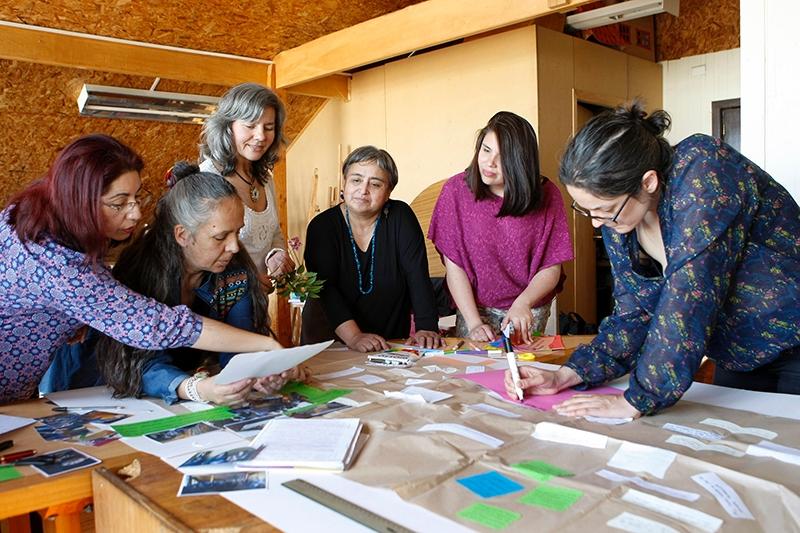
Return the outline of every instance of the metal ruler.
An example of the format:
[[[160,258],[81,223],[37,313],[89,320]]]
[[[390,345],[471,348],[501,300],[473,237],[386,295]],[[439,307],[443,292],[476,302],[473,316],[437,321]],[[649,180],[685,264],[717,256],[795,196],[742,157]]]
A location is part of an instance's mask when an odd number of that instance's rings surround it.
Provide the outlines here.
[[[389,533],[413,533],[411,530],[323,489],[304,480],[297,479],[282,483],[282,485],[306,497],[375,531]]]

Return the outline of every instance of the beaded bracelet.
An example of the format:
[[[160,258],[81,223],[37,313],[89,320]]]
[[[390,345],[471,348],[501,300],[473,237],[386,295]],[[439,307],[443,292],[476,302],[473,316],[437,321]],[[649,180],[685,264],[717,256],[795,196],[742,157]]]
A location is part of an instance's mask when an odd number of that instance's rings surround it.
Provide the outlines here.
[[[186,385],[186,393],[188,397],[191,401],[202,403],[209,403],[201,398],[197,390],[197,385],[199,382],[207,377],[207,375],[197,375],[197,374],[188,378]]]

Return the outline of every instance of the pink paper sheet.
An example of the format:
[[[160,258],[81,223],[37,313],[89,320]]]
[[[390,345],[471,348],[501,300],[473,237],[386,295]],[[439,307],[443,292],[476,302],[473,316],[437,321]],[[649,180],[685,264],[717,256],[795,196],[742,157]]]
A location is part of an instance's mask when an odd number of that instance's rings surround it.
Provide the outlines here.
[[[525,396],[521,404],[545,411],[552,409],[554,406],[568,399],[577,394],[586,394],[619,395],[624,391],[611,387],[603,386],[583,391],[568,389],[553,395],[535,396]],[[453,377],[472,381],[484,387],[494,391],[507,398],[504,383],[504,370],[497,370],[480,373],[468,374],[458,374]]]

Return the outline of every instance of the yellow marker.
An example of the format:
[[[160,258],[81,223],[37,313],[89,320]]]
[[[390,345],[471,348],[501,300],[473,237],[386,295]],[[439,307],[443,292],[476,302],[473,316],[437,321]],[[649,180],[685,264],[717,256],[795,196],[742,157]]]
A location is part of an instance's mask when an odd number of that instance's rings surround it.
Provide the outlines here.
[[[527,361],[534,361],[535,359],[535,353],[525,352],[523,353],[516,353],[518,360]]]

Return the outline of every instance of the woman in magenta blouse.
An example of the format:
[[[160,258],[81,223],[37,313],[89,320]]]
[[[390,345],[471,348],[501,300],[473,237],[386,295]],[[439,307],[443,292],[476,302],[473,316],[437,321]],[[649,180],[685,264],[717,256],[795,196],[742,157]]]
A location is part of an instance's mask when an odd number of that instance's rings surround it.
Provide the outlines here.
[[[89,135],[75,140],[60,152],[46,176],[15,195],[0,215],[0,403],[31,398],[56,349],[85,324],[128,345],[149,350],[188,346],[214,351],[255,351],[281,347],[273,338],[244,331],[194,314],[185,306],[169,307],[133,292],[115,280],[102,262],[110,242],[128,240],[141,218],[140,206],[142,189],[139,173],[143,166],[142,158],[114,138],[103,135]]]
[[[564,279],[560,263],[573,259],[573,255],[562,198],[558,188],[540,173],[537,138],[534,129],[524,118],[509,112],[498,112],[478,134],[474,156],[467,170],[450,178],[442,189],[432,216],[428,237],[433,241],[445,262],[447,284],[457,308],[457,335],[480,341],[491,341],[510,321],[523,342],[531,342],[532,333],[543,330],[549,316],[551,300],[560,290]]]

